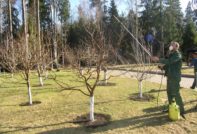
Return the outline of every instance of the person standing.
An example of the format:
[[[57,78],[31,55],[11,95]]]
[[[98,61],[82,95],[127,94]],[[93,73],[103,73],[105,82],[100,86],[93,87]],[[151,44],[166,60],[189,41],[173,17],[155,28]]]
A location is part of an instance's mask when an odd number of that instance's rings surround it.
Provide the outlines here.
[[[151,57],[152,61],[157,62],[158,62],[164,65],[164,67],[165,73],[167,77],[167,95],[169,104],[171,104],[173,102],[173,98],[175,98],[177,105],[179,105],[180,109],[180,113],[183,118],[185,118],[184,114],[185,114],[184,106],[181,95],[180,94],[180,86],[181,76],[182,60],[182,56],[180,52],[179,51],[179,43],[177,42],[171,42],[169,49],[170,53],[168,58],[166,60],[165,58]]]
[[[192,54],[192,58],[190,66],[194,66],[194,77],[195,75],[194,81],[191,87],[191,89],[195,89],[197,85],[196,86],[197,80],[196,82],[197,78],[196,80],[197,74],[197,52],[193,52]]]

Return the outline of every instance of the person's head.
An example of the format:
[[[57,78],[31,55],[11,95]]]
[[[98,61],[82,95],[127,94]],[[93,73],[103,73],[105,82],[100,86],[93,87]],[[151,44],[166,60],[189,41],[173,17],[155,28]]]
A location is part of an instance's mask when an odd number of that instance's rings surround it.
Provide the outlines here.
[[[178,42],[174,42],[174,41],[170,43],[169,51],[170,50],[171,51],[175,51],[179,50],[180,45],[179,44]]]

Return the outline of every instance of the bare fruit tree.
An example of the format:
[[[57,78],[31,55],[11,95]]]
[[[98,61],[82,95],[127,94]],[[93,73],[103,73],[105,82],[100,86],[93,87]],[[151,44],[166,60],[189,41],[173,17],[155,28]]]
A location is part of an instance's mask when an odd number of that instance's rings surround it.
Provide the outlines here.
[[[100,25],[90,23],[86,25],[86,31],[88,35],[84,42],[83,41],[83,46],[84,46],[81,50],[76,52],[77,57],[76,58],[75,67],[78,71],[78,77],[82,79],[86,86],[87,91],[88,91],[86,95],[90,97],[90,121],[94,121],[94,94],[99,81],[100,80],[101,72],[102,67],[105,66],[107,60],[108,54],[108,52],[106,40],[104,36],[104,33]],[[82,73],[81,68],[83,66],[83,71]]]
[[[151,55],[152,55],[150,51],[151,51],[151,46],[145,44],[145,42],[143,38],[143,36],[140,31],[139,29],[136,36],[128,29],[126,25],[125,25],[115,16],[114,16],[116,19],[122,26],[130,36],[131,39],[135,41],[135,43],[131,42],[130,45],[132,49],[132,52],[130,53],[130,57],[135,60],[131,61],[128,60],[126,63],[130,63],[131,64],[131,68],[130,68],[133,73],[130,73],[130,76],[136,78],[138,82],[139,96],[141,98],[143,98],[143,81],[148,79],[149,78],[150,78],[154,75],[150,73],[154,70],[156,70],[157,66],[156,64],[152,64],[151,60],[150,59]],[[138,24],[133,24],[136,25]]]
[[[101,78],[102,72],[102,67],[106,66],[108,60],[109,46],[104,35],[104,32],[101,26],[96,23],[92,21],[90,21],[84,24],[84,25],[86,32],[86,38],[82,41],[81,46],[81,47],[76,49],[76,50],[69,51],[69,56],[74,55],[70,58],[73,69],[74,67],[74,72],[76,72],[77,79],[85,85],[86,89],[87,90],[77,89],[67,89],[70,90],[76,90],[89,97],[90,97],[90,111],[89,118],[92,123],[95,120],[94,115],[94,97],[95,91]],[[55,81],[62,87],[64,87],[63,82]]]

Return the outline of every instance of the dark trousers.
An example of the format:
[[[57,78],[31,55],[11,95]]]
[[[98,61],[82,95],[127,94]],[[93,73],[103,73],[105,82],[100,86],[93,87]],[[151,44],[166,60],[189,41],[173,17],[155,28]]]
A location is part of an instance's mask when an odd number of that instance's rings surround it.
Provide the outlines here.
[[[183,112],[185,112],[183,103],[182,98],[180,94],[180,80],[177,80],[172,78],[168,78],[167,83],[167,93],[169,104],[171,104],[174,97],[175,99],[177,104],[180,108],[180,113],[183,114],[185,113]]]

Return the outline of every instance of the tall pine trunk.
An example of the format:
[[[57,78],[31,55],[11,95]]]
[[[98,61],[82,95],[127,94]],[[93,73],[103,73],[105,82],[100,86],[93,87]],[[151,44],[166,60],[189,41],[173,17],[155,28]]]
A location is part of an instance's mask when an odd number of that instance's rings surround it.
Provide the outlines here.
[[[52,3],[52,10],[51,8],[52,13],[52,17],[53,25],[52,24],[53,30],[53,38],[52,36],[53,40],[53,51],[52,49],[53,53],[52,51],[53,55],[53,59],[55,64],[55,68],[59,69],[58,68],[58,63],[57,52],[57,48],[56,33],[56,21],[57,17],[56,19],[57,13],[57,5],[55,4],[57,4],[55,0],[53,0]]]
[[[11,0],[8,0],[8,4],[9,16],[9,41],[11,52],[12,61],[10,62],[12,62],[11,65],[11,76],[13,79],[14,73],[13,75],[14,71],[15,62],[14,58],[15,60],[14,54],[13,39],[13,33],[12,18],[12,7]]]
[[[43,86],[44,85],[43,80],[41,73],[42,71],[41,72],[42,67],[42,63],[41,65],[42,59],[42,48],[41,44],[40,31],[40,5],[39,0],[37,0],[36,3],[36,14],[37,28],[37,34],[38,32],[37,37],[38,41],[39,53],[39,62],[37,66],[37,71],[39,79],[40,86]]]

